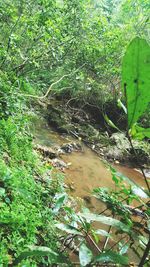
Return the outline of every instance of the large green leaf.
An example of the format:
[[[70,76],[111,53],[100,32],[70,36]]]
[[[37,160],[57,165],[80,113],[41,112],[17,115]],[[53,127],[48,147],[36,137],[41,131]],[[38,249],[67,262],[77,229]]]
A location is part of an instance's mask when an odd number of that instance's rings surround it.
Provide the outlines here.
[[[68,224],[58,223],[56,225],[57,228],[68,233],[78,235],[83,235],[78,229]]]
[[[61,209],[67,199],[67,194],[65,193],[61,193],[59,194],[58,194],[56,203],[54,208],[53,209],[53,213],[57,213],[60,209],[60,207]]]
[[[127,265],[128,263],[128,258],[124,256],[118,254],[118,253],[111,251],[107,251],[103,253],[102,253],[95,257],[94,261],[97,262],[102,262],[100,263],[104,262],[107,263],[111,262],[112,263],[121,264],[121,266],[123,265]]]
[[[120,255],[126,254],[129,248],[129,244],[124,244],[121,248],[119,252]]]
[[[144,39],[140,39],[139,37],[134,38],[127,48],[125,55],[123,59],[122,70],[122,85],[125,92],[127,104],[128,124],[128,128],[131,128],[132,124],[136,122],[146,109],[150,100],[150,74],[149,76],[150,70],[150,48],[148,44]]]
[[[58,254],[51,250],[50,248],[41,246],[29,246],[29,250],[21,253],[19,257],[14,261],[13,266],[15,266],[19,264],[22,260],[32,256],[51,256],[53,260],[54,259],[57,259]]]
[[[107,225],[111,225],[112,226],[120,229],[125,232],[129,232],[130,231],[130,227],[127,225],[126,225],[118,220],[110,217],[105,216],[92,213],[88,212],[89,213],[80,213],[79,211],[78,215],[84,218],[89,221],[89,222],[94,221],[100,222]]]
[[[111,235],[106,231],[101,229],[97,229],[95,232],[96,234],[109,237],[110,239],[111,237]]]
[[[83,243],[82,243],[79,249],[79,258],[81,266],[87,266],[91,261],[93,257],[92,251]]]

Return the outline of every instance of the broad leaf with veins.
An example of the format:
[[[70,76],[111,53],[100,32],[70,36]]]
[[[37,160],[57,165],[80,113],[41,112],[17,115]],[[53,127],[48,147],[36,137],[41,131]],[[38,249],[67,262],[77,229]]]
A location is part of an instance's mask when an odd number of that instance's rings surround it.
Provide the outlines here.
[[[150,101],[150,48],[146,40],[136,37],[129,45],[124,56],[122,66],[122,86],[125,91],[126,98],[127,104],[128,126],[129,130],[135,122],[137,122],[140,117],[146,109]]]

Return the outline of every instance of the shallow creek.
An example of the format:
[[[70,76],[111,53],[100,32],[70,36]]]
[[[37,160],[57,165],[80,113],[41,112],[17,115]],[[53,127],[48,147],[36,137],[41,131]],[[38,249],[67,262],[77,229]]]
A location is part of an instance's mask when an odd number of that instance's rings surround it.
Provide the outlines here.
[[[82,206],[83,200],[85,205],[93,212],[99,213],[106,208],[105,207],[104,204],[91,195],[92,190],[97,187],[106,187],[113,188],[114,184],[112,180],[108,165],[104,163],[104,161],[98,157],[96,153],[82,143],[81,143],[83,150],[79,152],[74,152],[61,155],[61,158],[64,162],[69,163],[69,168],[64,170],[65,176],[65,183],[69,189],[69,194],[78,200],[77,203]],[[51,128],[47,124],[44,120],[42,121],[40,120],[33,124],[33,128],[32,128],[36,143],[42,145],[53,148],[54,147],[63,145],[64,143],[75,142],[79,142],[78,140],[69,136],[62,135],[56,132]],[[122,166],[118,164],[112,166],[136,183],[144,188],[145,188],[145,183],[143,177],[139,171],[126,166]],[[138,262],[139,260],[133,252],[129,250],[128,254],[131,261]],[[92,224],[98,229],[102,225],[96,222]],[[72,261],[77,260],[72,253],[70,257]],[[108,226],[104,225],[102,229],[108,230]],[[114,240],[115,242],[115,235]]]
[[[79,152],[74,152],[61,155],[61,159],[65,162],[70,164],[69,168],[65,170],[65,181],[70,189],[70,194],[74,196],[74,197],[78,197],[84,199],[86,203],[89,208],[96,211],[100,211],[102,208],[102,204],[93,197],[91,197],[91,193],[94,188],[99,187],[106,187],[113,188],[114,184],[111,178],[111,174],[108,167],[92,150],[82,143],[83,150]],[[42,121],[40,120],[33,124],[33,130],[35,138],[35,142],[39,144],[47,146],[52,148],[55,146],[60,146],[65,143],[73,142],[78,142],[78,140],[71,137],[65,136],[60,135],[47,125],[47,124],[44,120]],[[117,170],[125,175],[141,186],[145,188],[145,183],[143,177],[140,172],[136,171],[136,170],[126,166],[122,166],[118,164],[113,165]]]

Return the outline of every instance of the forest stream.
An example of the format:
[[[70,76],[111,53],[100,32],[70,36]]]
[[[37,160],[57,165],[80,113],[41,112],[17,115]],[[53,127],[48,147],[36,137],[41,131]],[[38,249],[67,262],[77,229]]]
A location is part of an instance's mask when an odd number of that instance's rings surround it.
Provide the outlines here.
[[[92,192],[94,188],[101,187],[114,188],[115,186],[111,176],[111,173],[109,169],[110,164],[103,160],[90,148],[86,146],[83,142],[79,140],[74,137],[58,133],[52,128],[47,124],[46,120],[42,119],[37,119],[33,124],[32,130],[35,140],[34,139],[35,144],[41,145],[41,146],[52,149],[56,147],[61,148],[64,144],[73,143],[80,143],[82,150],[74,151],[70,153],[66,153],[59,155],[59,159],[64,163],[68,164],[68,167],[63,169],[63,173],[65,177],[65,185],[68,192],[73,198],[73,203],[79,210],[84,206],[88,208],[92,213],[100,214],[107,207],[101,201],[92,196]],[[141,173],[136,169],[132,168],[128,166],[124,166],[119,163],[113,163],[111,164],[115,169],[123,174],[134,182],[139,185],[143,188],[145,188],[145,182],[143,177]],[[129,249],[128,254],[131,261],[138,263],[139,261],[138,257],[133,251]],[[98,222],[93,222],[93,226],[97,229],[101,228],[108,232],[108,226],[102,224]],[[69,252],[69,256],[72,262],[77,260],[77,256],[74,254]],[[115,234],[112,243],[110,242],[111,246],[118,240]],[[95,251],[95,248],[91,242],[90,247]],[[103,243],[105,239],[101,238],[101,242]],[[135,207],[137,203],[134,200]]]
[[[100,212],[102,209],[102,203],[95,198],[91,197],[91,193],[94,188],[99,187],[105,187],[112,188],[114,187],[114,183],[111,178],[111,174],[109,170],[109,166],[97,156],[97,154],[80,141],[82,147],[82,151],[74,151],[71,153],[66,153],[61,155],[60,157],[69,167],[64,169],[65,179],[65,183],[70,190],[69,191],[72,196],[83,199],[85,202],[87,207],[91,210],[95,212]],[[52,148],[56,146],[61,146],[64,144],[71,142],[77,142],[77,139],[70,136],[62,135],[56,132],[51,127],[47,125],[46,121],[42,120],[39,120],[34,123],[34,134],[36,143],[48,147]],[[123,166],[119,164],[112,164],[115,169],[123,174],[142,187],[145,187],[144,179],[142,175],[139,171],[128,166]]]
[[[61,267],[81,267],[100,266],[113,267],[117,266],[142,267],[150,267],[150,78],[150,61],[149,0],[46,0],[42,1],[0,0],[0,167],[0,267],[42,267],[54,266]]]

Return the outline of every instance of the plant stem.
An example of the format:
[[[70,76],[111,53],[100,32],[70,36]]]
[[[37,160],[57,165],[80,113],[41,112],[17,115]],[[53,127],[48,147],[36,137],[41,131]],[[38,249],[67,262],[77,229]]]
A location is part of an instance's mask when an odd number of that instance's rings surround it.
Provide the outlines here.
[[[104,251],[107,245],[109,240],[109,237],[110,236],[106,237],[103,247],[102,251]],[[108,230],[108,234],[109,234],[112,228],[112,226],[110,226]]]
[[[138,156],[133,145],[130,135],[127,133],[128,139],[130,143],[132,149],[136,159],[136,161],[138,165],[138,166],[140,169],[144,178],[145,182],[149,192],[150,192],[150,187],[145,174],[143,168],[140,163],[138,159]]]
[[[143,255],[141,260],[138,266],[139,267],[143,267],[149,254],[150,250],[150,234],[149,236],[149,240]]]
[[[88,237],[91,241],[98,251],[99,252],[101,253],[102,252],[100,248],[99,248],[95,242],[89,234],[87,234]]]
[[[104,251],[107,245],[109,240],[109,236],[107,236],[104,243],[102,250],[103,251]],[[108,234],[109,234],[112,228],[112,226],[110,225],[108,230]],[[115,217],[113,212],[112,216],[113,214],[112,218],[114,218]]]
[[[127,132],[128,139],[129,141],[134,154],[138,165],[141,171],[145,181],[147,187],[149,192],[150,192],[150,187],[149,185],[145,174],[143,168],[140,163],[138,159],[138,156],[133,145],[130,135]],[[149,240],[143,255],[141,260],[138,266],[139,267],[143,267],[149,254],[150,250],[150,234],[149,236]]]
[[[112,250],[112,248],[113,248],[121,241],[128,236],[126,235],[122,237],[118,240],[118,241],[109,248],[108,251]],[[126,241],[126,242],[127,243],[129,240]],[[123,247],[125,245],[124,243]]]

